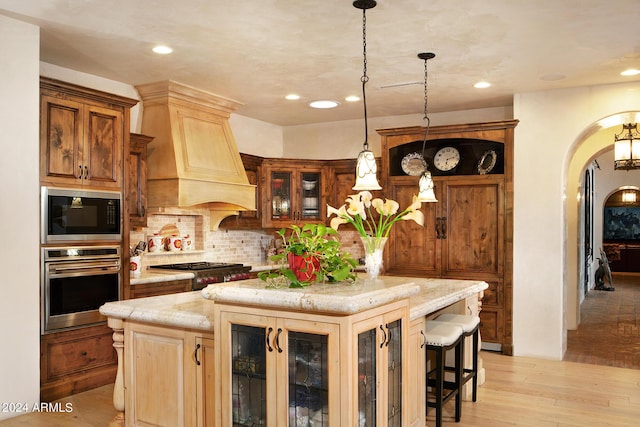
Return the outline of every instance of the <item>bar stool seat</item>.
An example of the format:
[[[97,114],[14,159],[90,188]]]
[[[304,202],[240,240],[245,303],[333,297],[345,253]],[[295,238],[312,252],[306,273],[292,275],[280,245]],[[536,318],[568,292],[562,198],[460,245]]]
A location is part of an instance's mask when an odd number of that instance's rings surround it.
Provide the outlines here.
[[[431,400],[427,390],[426,408],[436,408],[436,427],[442,427],[442,419],[443,405],[451,399],[455,397],[455,421],[459,423],[461,416],[461,393],[463,370],[463,343],[464,339],[462,327],[456,324],[434,320],[428,320],[425,325],[424,340],[426,348],[425,355],[428,365],[428,355],[430,351],[435,353],[435,363],[432,369],[428,370],[426,374],[426,386],[432,388],[434,396]],[[446,352],[451,349],[455,350],[454,381],[445,381]]]
[[[472,401],[476,403],[477,395],[478,369],[479,337],[479,333],[480,317],[473,315],[465,315],[448,313],[444,313],[437,317],[436,321],[446,322],[460,326],[463,331],[463,335],[465,338],[471,336],[473,341],[472,366],[471,368],[463,368],[462,388],[468,381],[472,380]],[[452,371],[455,367],[445,367],[445,370]]]

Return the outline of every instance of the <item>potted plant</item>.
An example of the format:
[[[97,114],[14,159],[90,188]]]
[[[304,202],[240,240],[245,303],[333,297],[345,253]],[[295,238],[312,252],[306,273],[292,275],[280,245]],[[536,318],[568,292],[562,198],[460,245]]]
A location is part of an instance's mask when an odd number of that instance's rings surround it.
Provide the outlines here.
[[[289,287],[303,287],[315,282],[337,282],[356,279],[355,268],[357,264],[356,260],[352,258],[350,254],[342,251],[340,242],[336,237],[337,231],[322,224],[306,224],[301,227],[293,225],[286,229],[282,229],[277,232],[283,242],[282,252],[269,258],[284,265],[276,270],[260,272],[257,277],[273,285],[283,278],[289,282]]]

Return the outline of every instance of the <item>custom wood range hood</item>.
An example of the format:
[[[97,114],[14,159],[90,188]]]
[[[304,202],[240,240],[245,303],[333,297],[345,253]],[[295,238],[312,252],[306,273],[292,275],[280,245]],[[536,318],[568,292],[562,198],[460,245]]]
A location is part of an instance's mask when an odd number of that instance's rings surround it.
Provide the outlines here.
[[[208,208],[211,214],[211,229],[216,230],[221,220],[242,210],[255,210],[256,186],[249,184],[228,120],[231,113],[241,105],[237,102],[173,81],[163,81],[136,86],[143,100],[142,133],[155,137],[148,147],[148,202],[149,212],[161,213],[170,208]]]

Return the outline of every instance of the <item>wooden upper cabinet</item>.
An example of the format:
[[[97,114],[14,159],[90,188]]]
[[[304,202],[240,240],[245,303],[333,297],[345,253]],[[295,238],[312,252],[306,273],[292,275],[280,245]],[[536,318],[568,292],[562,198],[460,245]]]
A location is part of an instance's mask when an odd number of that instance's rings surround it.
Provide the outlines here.
[[[293,224],[316,223],[324,222],[326,216],[327,184],[328,168],[320,161],[306,160],[266,159],[263,164],[262,209],[263,214],[262,225],[267,228],[276,228],[287,227]]]
[[[132,227],[147,227],[147,145],[154,139],[150,136],[132,133],[130,136],[130,145],[129,154],[127,160],[127,189],[128,195],[127,200],[127,204],[129,215],[129,225]]]
[[[138,101],[46,78],[41,78],[41,116],[40,123],[41,157],[41,182],[45,184],[76,187],[81,186],[89,186],[98,188],[121,189],[123,172],[123,149],[128,140],[129,120],[129,110]]]

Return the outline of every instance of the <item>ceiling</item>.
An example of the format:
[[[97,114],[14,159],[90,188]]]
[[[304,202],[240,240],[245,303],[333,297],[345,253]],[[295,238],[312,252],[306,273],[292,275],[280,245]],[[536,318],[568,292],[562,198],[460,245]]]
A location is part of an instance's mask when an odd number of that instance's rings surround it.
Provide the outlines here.
[[[238,114],[283,126],[363,118],[363,102],[348,103],[343,100],[346,95],[362,95],[363,54],[362,11],[353,7],[351,0],[110,0],[0,0],[0,14],[37,25],[41,28],[41,61],[133,85],[169,79],[242,102]],[[368,117],[424,113],[424,62],[416,56],[420,52],[433,52],[437,56],[428,62],[428,113],[512,105],[514,93],[625,82],[640,80],[640,76],[622,77],[619,73],[628,68],[640,68],[640,33],[638,0],[427,0],[379,0],[376,7],[366,11],[367,71],[366,99]],[[306,103],[318,99],[335,99],[341,104],[332,110],[310,109]],[[175,51],[163,56],[150,52],[155,44],[167,44]],[[475,89],[472,85],[483,79],[493,84],[489,89]],[[291,92],[302,97],[294,102],[283,98]]]

